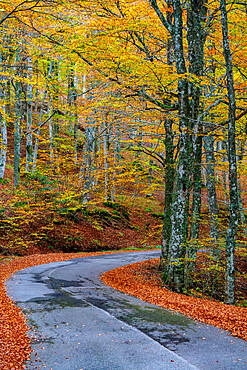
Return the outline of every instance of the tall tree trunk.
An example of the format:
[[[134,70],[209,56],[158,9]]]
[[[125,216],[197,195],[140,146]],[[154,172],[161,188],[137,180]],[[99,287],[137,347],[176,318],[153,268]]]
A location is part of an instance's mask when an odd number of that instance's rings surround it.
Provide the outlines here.
[[[239,176],[237,180],[238,186],[238,196],[239,210],[239,214],[242,226],[243,231],[244,233],[246,237],[247,235],[247,229],[245,216],[243,204],[242,200],[241,191],[241,187],[240,180]]]
[[[199,238],[200,221],[201,207],[201,170],[202,148],[202,137],[201,134],[198,138],[198,142],[195,149],[195,166],[193,174],[193,198],[192,202],[191,221],[190,238],[194,240]]]
[[[213,135],[209,133],[209,134],[204,137],[204,145],[206,156],[206,178],[207,192],[209,211],[210,232],[210,236],[214,242],[217,242],[219,238],[218,215],[218,211],[217,198],[215,182],[215,168],[214,145],[214,139]]]
[[[218,142],[218,147],[221,153],[222,159],[221,159],[223,167],[223,169],[220,174],[216,177],[217,181],[218,181],[222,182],[223,188],[223,199],[225,206],[228,202],[228,186],[227,171],[225,167],[226,167],[228,159],[227,158],[227,143],[224,139],[223,141]],[[226,134],[227,136],[225,128],[223,128],[223,133],[222,133],[225,138]],[[219,181],[219,175],[221,179]]]
[[[55,109],[57,112],[59,112],[58,106],[59,102],[58,82],[59,72],[59,65],[58,61],[55,60],[53,63],[52,73],[53,81],[52,98],[54,111]],[[55,139],[58,135],[59,131],[59,117],[58,113],[57,114],[54,115],[53,123],[54,131],[54,135]],[[49,78],[50,71],[49,69],[47,78]]]
[[[202,149],[202,141],[203,123],[201,119],[198,119],[200,111],[202,110],[202,106],[200,106],[200,99],[202,92],[200,87],[190,82],[189,84],[190,108],[191,119],[194,123],[194,138],[193,142],[195,159],[194,157],[193,178],[193,196],[191,218],[191,223],[190,238],[195,241],[199,239],[201,206],[201,171]],[[202,24],[206,18],[207,14],[207,9],[203,2],[198,3],[198,1],[192,0],[187,5],[188,8],[187,13],[187,37],[189,52],[189,72],[198,76],[203,76],[204,58],[204,46],[206,39]],[[196,255],[196,251],[193,247],[188,253],[188,257],[195,260]],[[190,268],[194,267],[194,263],[192,263]]]
[[[184,285],[184,261],[186,250],[186,244],[188,232],[189,198],[191,187],[191,177],[193,172],[195,157],[193,151],[193,139],[192,132],[196,132],[200,123],[196,120],[199,114],[200,88],[188,82],[185,78],[181,77],[178,82],[179,112],[180,121],[179,126],[180,133],[179,152],[175,182],[172,221],[172,229],[169,248],[170,250],[170,259],[168,269],[168,283],[176,292],[182,292]],[[203,2],[199,2],[191,0],[187,7],[187,35],[189,59],[189,72],[198,76],[202,76],[203,67],[204,45],[206,39],[203,31],[201,25],[205,20],[207,10]],[[187,72],[185,64],[183,45],[183,23],[181,2],[178,0],[172,0],[174,17],[173,32],[173,39],[175,56],[177,73],[183,75]],[[197,122],[197,127],[194,126]]]
[[[85,131],[85,136],[83,152],[82,165],[81,165],[79,178],[82,179],[83,183],[82,192],[81,198],[82,204],[86,204],[89,200],[90,196],[90,192],[91,188],[93,188],[95,178],[95,174],[94,172],[95,166],[93,162],[93,144],[95,139],[94,134],[94,127],[88,124]]]
[[[191,187],[191,178],[194,166],[193,139],[194,123],[197,122],[197,116],[199,111],[200,89],[195,86],[185,78],[187,72],[183,42],[183,6],[180,0],[172,0],[173,14],[173,25],[171,26],[158,6],[156,0],[150,0],[151,5],[157,14],[160,20],[170,33],[172,37],[174,48],[174,57],[176,64],[176,69],[179,76],[177,89],[178,93],[179,123],[179,129],[180,133],[179,140],[178,159],[176,173],[172,211],[172,228],[169,246],[170,259],[167,269],[167,280],[172,289],[178,292],[183,291],[184,281],[184,261],[186,250],[185,245],[188,233],[189,198]],[[187,4],[187,36],[189,60],[189,72],[201,76],[203,67],[204,44],[206,37],[201,26],[205,21],[207,10],[203,2],[192,0]]]
[[[109,202],[110,201],[109,182],[109,172],[108,153],[108,132],[107,121],[105,121],[104,131],[103,140],[103,144],[104,162],[104,184],[105,198],[105,202]]]
[[[245,217],[243,204],[242,200],[241,189],[240,174],[238,173],[237,181],[238,187],[238,195],[239,211],[239,215],[243,231],[246,236],[247,236],[247,228],[246,221]],[[237,157],[237,164],[238,162],[241,166],[242,165],[244,156],[246,139],[242,140],[238,140],[239,149],[239,153]]]
[[[6,98],[6,82],[3,76],[0,79],[0,128],[1,126],[0,138],[0,179],[4,178],[6,164],[7,154],[7,135],[6,114],[6,104],[7,106]],[[1,72],[4,72],[4,67],[2,67],[4,59],[2,53],[0,53],[0,58]]]
[[[108,114],[106,114],[104,130],[103,142],[104,158],[104,170],[105,190],[105,202],[110,202],[111,200],[111,186],[110,179],[109,158],[110,137],[111,135],[111,124],[109,124],[108,119]]]
[[[137,150],[135,152],[135,162],[134,160],[135,166],[135,182],[134,187],[133,198],[137,198],[136,197],[138,193],[139,186],[140,180],[139,182],[140,168],[140,152],[141,151]],[[137,146],[140,147],[141,147],[142,137],[142,133],[137,133],[136,128],[132,131],[133,137],[132,135],[133,142],[133,146],[135,139],[137,142]]]
[[[31,171],[32,161],[32,155],[33,151],[32,142],[32,110],[33,88],[31,83],[30,82],[27,86],[27,124],[26,145],[26,171],[29,172]],[[30,80],[32,77],[32,59],[28,57],[27,64],[28,76]]]
[[[226,274],[226,303],[230,304],[234,304],[235,294],[234,296],[235,280],[235,268],[234,264],[235,242],[238,224],[238,198],[237,175],[236,155],[235,138],[235,116],[236,108],[234,83],[233,78],[232,61],[230,49],[229,45],[228,24],[226,6],[225,0],[221,0],[220,4],[221,12],[221,17],[223,40],[224,55],[226,67],[227,79],[227,86],[229,105],[228,128],[228,151],[229,173],[229,183],[230,205],[229,223],[227,231],[226,244],[227,269]]]
[[[49,142],[50,160],[51,166],[53,170],[55,169],[54,164],[54,145],[53,122],[53,118],[50,118],[49,121]],[[49,116],[51,116],[53,108],[52,105],[52,103],[50,103]]]
[[[164,216],[162,232],[161,250],[160,263],[161,267],[165,268],[166,263],[168,263],[170,257],[169,252],[169,245],[172,229],[171,217],[172,213],[173,194],[175,177],[175,171],[174,152],[175,148],[174,144],[173,121],[169,119],[164,121],[165,135],[164,143],[165,147],[165,157],[164,161],[165,175],[165,193]],[[167,50],[167,65],[172,66],[174,62],[174,55],[172,35],[168,35]],[[171,27],[173,19],[172,13],[167,11],[166,14],[168,23]],[[166,5],[170,8],[172,5],[172,1],[168,0]],[[165,281],[166,280],[164,275],[163,277]]]
[[[169,243],[171,235],[172,223],[171,222],[173,195],[174,182],[175,174],[174,151],[174,135],[172,127],[172,120],[165,120],[164,124],[165,130],[165,138],[164,142],[165,146],[165,157],[164,161],[165,175],[165,194],[164,217],[162,233],[161,255],[160,260],[161,266],[165,267],[165,265],[169,259]]]
[[[78,160],[78,153],[77,149],[78,145],[78,114],[79,113],[75,112],[74,117],[74,162],[77,166]]]
[[[148,177],[148,188],[150,188],[151,187],[153,178],[153,167],[154,161],[152,157],[150,157],[149,162]],[[154,147],[153,143],[151,143],[151,149],[155,148]],[[152,195],[151,190],[152,189],[150,189],[149,194]]]
[[[9,119],[10,118],[11,112],[10,106],[11,96],[11,82],[9,79],[6,84],[6,115]]]
[[[33,174],[36,170],[37,164],[37,160],[39,141],[40,129],[41,129],[43,118],[45,105],[48,94],[48,82],[53,72],[54,63],[55,62],[51,61],[47,77],[47,85],[43,95],[43,98],[40,110],[38,125],[36,134],[36,138],[34,147],[33,158],[33,163],[32,170]]]
[[[202,129],[198,133],[198,137],[196,137],[195,148],[194,147],[195,153],[195,165],[193,173],[193,196],[191,214],[190,241],[191,240],[187,250],[187,263],[186,268],[187,284],[190,284],[189,280],[190,273],[195,269],[196,256],[198,249],[196,246],[199,238],[200,225],[201,211],[201,179],[202,173],[201,169],[202,151]]]
[[[0,179],[3,179],[4,177],[6,163],[7,153],[7,129],[6,120],[5,99],[5,84],[2,82],[0,82],[0,124],[1,128],[0,145],[1,148],[0,153]]]
[[[16,189],[19,185],[20,169],[21,147],[20,127],[21,123],[22,112],[21,89],[21,84],[20,79],[22,76],[22,71],[20,59],[21,60],[19,49],[16,52],[16,73],[17,79],[15,85],[15,112],[14,135],[14,186]]]
[[[78,133],[78,117],[76,99],[77,101],[77,94],[75,86],[75,75],[74,70],[72,66],[69,67],[68,84],[68,103],[70,111],[69,110],[70,123],[70,127],[69,131],[72,132],[73,130],[74,140],[74,161],[76,165],[78,160],[77,155]]]

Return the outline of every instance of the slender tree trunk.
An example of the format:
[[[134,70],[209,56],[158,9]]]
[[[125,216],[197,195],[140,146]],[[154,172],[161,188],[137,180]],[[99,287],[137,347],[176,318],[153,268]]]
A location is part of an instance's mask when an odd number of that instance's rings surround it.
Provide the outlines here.
[[[191,241],[187,250],[187,264],[186,268],[187,284],[191,283],[189,278],[190,274],[195,268],[196,256],[198,249],[196,246],[199,238],[200,227],[201,209],[201,177],[202,173],[201,169],[202,151],[202,133],[198,131],[198,137],[196,138],[195,149],[195,166],[193,174],[193,197],[191,214],[191,218],[190,239]]]
[[[227,155],[227,143],[225,140],[220,142],[220,146],[222,153],[222,158],[223,168],[221,176],[223,185],[223,199],[225,204],[227,204],[228,200],[228,186],[227,171],[225,170],[225,166],[227,165],[223,165],[228,162]],[[223,129],[223,136],[227,135],[226,134],[225,129]]]
[[[54,164],[54,145],[53,124],[53,120],[54,119],[50,118],[49,123],[49,142],[50,160],[51,166],[53,170],[55,169]],[[52,105],[52,103],[50,103],[49,116],[51,116],[53,108]]]
[[[185,245],[187,236],[188,208],[188,204],[191,186],[191,177],[194,163],[193,148],[190,131],[192,130],[191,121],[187,118],[189,117],[188,94],[188,84],[187,80],[180,79],[178,84],[180,124],[179,122],[180,136],[179,157],[178,159],[175,183],[173,203],[173,210],[171,219],[172,225],[172,231],[169,245],[170,259],[168,269],[168,283],[175,291],[180,292],[182,291],[184,282],[184,260],[186,249]]]
[[[238,196],[239,210],[239,214],[243,230],[245,235],[247,236],[247,229],[245,216],[244,212],[243,201],[242,203],[241,188],[240,179],[238,176]]]
[[[54,61],[53,64],[51,72],[51,76],[50,74],[50,70],[49,70],[47,78],[49,79],[52,75],[53,79],[53,91],[52,95],[53,107],[57,112],[59,111],[58,107],[59,99],[58,85],[59,69],[59,65],[58,61]],[[58,113],[54,115],[53,123],[54,131],[54,135],[55,139],[58,135],[59,131],[59,120]]]
[[[232,59],[229,45],[228,24],[226,6],[225,0],[221,0],[220,4],[221,12],[221,17],[223,40],[224,55],[226,67],[227,79],[227,86],[229,105],[228,130],[228,151],[229,173],[229,184],[230,204],[229,225],[227,230],[226,245],[227,268],[226,275],[226,303],[230,304],[234,304],[235,294],[234,296],[235,280],[235,267],[234,263],[235,245],[235,241],[238,224],[238,199],[237,176],[236,154],[235,139],[235,115],[236,109],[234,84],[232,66]]]
[[[48,84],[45,89],[42,102],[40,110],[38,125],[36,134],[36,138],[34,147],[33,158],[33,163],[32,170],[33,174],[36,170],[37,164],[37,160],[39,141],[40,129],[42,124],[44,112],[44,109],[46,101],[48,94]],[[55,62],[51,61],[47,77],[47,81],[48,80],[50,79],[53,72],[54,63]]]
[[[95,190],[97,187],[99,179],[99,156],[100,148],[99,150],[100,145],[99,138],[99,127],[97,122],[94,128],[94,140],[93,144],[94,166],[94,172],[95,170],[93,189]]]
[[[0,123],[1,127],[0,146],[1,147],[0,154],[0,179],[3,179],[4,177],[6,163],[7,153],[7,130],[6,121],[5,100],[5,85],[1,81],[0,86]]]
[[[6,112],[7,105],[6,98],[6,86],[7,84],[4,78],[5,77],[0,77],[0,125],[1,129],[0,138],[0,179],[4,178],[6,164],[7,154],[7,137]],[[4,67],[2,67],[4,59],[2,53],[0,53],[0,59],[1,71],[4,72]]]
[[[151,187],[153,179],[153,167],[154,161],[152,157],[150,157],[149,162],[148,177],[148,188],[150,188]],[[152,150],[154,146],[152,142],[151,144],[151,148]],[[149,194],[152,195],[151,189],[150,189]]]
[[[164,216],[162,232],[160,264],[164,271],[165,270],[165,266],[168,262],[170,258],[169,249],[169,244],[171,236],[172,228],[171,218],[172,214],[173,192],[174,188],[175,174],[174,149],[175,151],[174,142],[174,135],[172,126],[174,122],[171,120],[164,120],[165,138],[164,142],[165,148],[165,157],[164,161],[165,175],[165,193]],[[167,50],[167,64],[171,67],[174,63],[174,55],[172,35],[168,35]],[[171,12],[166,12],[167,20],[171,27],[173,21],[173,17]],[[172,6],[172,0],[167,0],[167,6],[170,7]],[[164,275],[163,277],[165,281],[166,280]]]
[[[29,172],[31,171],[32,161],[32,155],[33,151],[32,142],[32,106],[33,92],[33,88],[31,83],[29,83],[27,87],[27,124],[26,145],[26,171]],[[32,62],[31,58],[28,58],[28,65],[27,67],[29,80],[32,76]]]
[[[78,144],[78,116],[77,112],[75,112],[74,119],[74,163],[77,164],[78,162],[78,154],[77,150]]]
[[[115,141],[114,143],[114,149],[112,171],[112,178],[111,195],[111,202],[115,202],[116,192],[116,173],[117,157],[118,153],[117,152],[117,146]]]
[[[111,199],[112,203],[116,201],[116,193],[117,185],[116,187],[117,181],[117,174],[119,170],[121,156],[120,133],[119,127],[119,123],[117,123],[116,128],[114,146],[114,160],[112,180]]]
[[[199,238],[200,221],[201,207],[201,169],[202,147],[202,136],[198,136],[198,142],[196,146],[195,155],[195,168],[193,174],[193,199],[192,204],[191,219],[191,223],[190,238],[194,240]]]
[[[77,94],[75,86],[75,75],[74,70],[72,66],[69,67],[68,84],[68,103],[70,111],[69,110],[70,123],[70,127],[69,131],[74,134],[74,161],[76,165],[78,161],[77,154],[78,134],[78,121],[77,104],[76,102],[77,98]]]
[[[206,180],[209,212],[210,232],[210,236],[214,242],[217,242],[219,238],[218,215],[217,195],[216,191],[215,180],[215,168],[214,145],[214,138],[212,134],[209,134],[204,137],[204,145],[206,156]]]
[[[202,109],[200,105],[200,99],[202,92],[201,88],[190,82],[189,85],[189,93],[191,102],[190,104],[191,118],[194,123],[194,138],[193,142],[195,157],[193,172],[193,196],[191,218],[191,229],[190,238],[195,241],[199,238],[201,207],[201,179],[202,141],[203,124],[202,120],[198,119],[199,114]],[[199,76],[203,76],[204,52],[204,45],[206,40],[204,31],[202,24],[206,18],[207,14],[207,8],[203,2],[198,3],[198,1],[191,0],[187,5],[188,8],[187,13],[187,37],[189,52],[189,72]],[[195,260],[196,255],[196,251],[193,247],[188,254],[188,256]],[[190,267],[194,267],[194,263]]]
[[[107,114],[106,116],[105,123],[103,140],[104,160],[104,170],[105,190],[105,202],[110,202],[111,200],[111,192],[110,188],[111,188],[110,182],[109,169],[109,155],[110,135],[110,129],[107,118]]]
[[[17,71],[16,76],[18,77],[16,82],[15,85],[15,113],[14,136],[14,186],[16,189],[19,185],[20,169],[21,147],[20,127],[21,123],[22,111],[21,113],[22,108],[21,93],[21,82],[18,80],[22,77],[20,61],[20,52],[18,49],[16,52],[16,69]]]
[[[141,151],[137,150],[135,152],[135,185],[133,194],[133,198],[137,198],[136,197],[138,193],[139,184],[140,166],[140,152]],[[139,147],[141,146],[142,138],[142,133],[139,134],[138,135],[136,130],[133,130],[133,144],[135,139],[139,141],[138,142],[137,146]]]
[[[165,138],[164,142],[165,146],[165,152],[166,152],[164,161],[165,173],[165,194],[164,217],[162,234],[161,257],[161,266],[165,267],[165,265],[169,259],[169,243],[171,235],[171,230],[172,226],[171,221],[172,210],[173,194],[174,182],[175,174],[174,151],[174,134],[172,128],[172,120],[167,120],[164,122],[165,132]]]
[[[90,195],[90,191],[93,186],[95,177],[95,173],[94,172],[95,166],[93,162],[93,143],[95,139],[94,136],[94,128],[89,125],[87,125],[85,132],[85,136],[83,152],[84,152],[82,162],[82,166],[81,164],[79,179],[80,177],[83,181],[82,195],[81,196],[82,204],[86,204],[89,200]]]
[[[9,79],[6,84],[6,95],[5,93],[6,97],[6,115],[8,118],[9,119],[11,115],[10,105],[11,97],[11,82]]]
[[[237,178],[238,190],[238,196],[239,210],[239,214],[242,227],[244,233],[247,237],[247,228],[246,221],[245,217],[243,204],[242,200],[241,191],[240,174],[239,173]],[[237,162],[241,164],[242,164],[243,160],[244,154],[245,149],[244,148],[246,140],[240,141],[239,139],[239,151],[240,153],[237,158]]]

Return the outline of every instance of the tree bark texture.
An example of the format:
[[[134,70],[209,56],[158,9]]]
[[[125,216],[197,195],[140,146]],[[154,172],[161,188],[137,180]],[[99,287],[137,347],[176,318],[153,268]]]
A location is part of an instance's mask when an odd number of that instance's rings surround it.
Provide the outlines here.
[[[42,124],[44,112],[44,109],[46,101],[48,94],[48,83],[47,81],[47,85],[43,95],[43,98],[40,110],[38,125],[37,129],[37,133],[34,147],[33,158],[33,163],[32,170],[33,174],[36,170],[37,164],[38,147],[39,145],[39,139],[40,131]],[[47,77],[48,82],[52,75],[54,67],[54,63],[55,62],[51,61]]]
[[[175,183],[172,219],[172,230],[169,247],[171,251],[169,267],[168,268],[168,283],[175,291],[179,292],[183,291],[184,283],[184,261],[186,250],[186,244],[188,232],[189,198],[192,182],[192,175],[194,168],[195,159],[194,146],[195,138],[201,124],[198,120],[200,105],[200,98],[201,92],[199,87],[190,82],[182,76],[178,83],[179,109],[180,120],[179,125],[180,134],[179,153]],[[188,3],[187,14],[187,33],[189,64],[189,72],[201,76],[203,72],[203,63],[205,36],[201,25],[205,21],[206,9],[203,2],[192,1]],[[173,39],[177,73],[182,74],[186,73],[182,36],[183,29],[182,10],[181,4],[179,0],[173,0],[174,19],[173,32]]]
[[[26,144],[26,171],[29,172],[31,171],[32,161],[33,148],[32,143],[32,108],[33,92],[33,88],[31,83],[27,85],[27,103],[26,101],[27,107],[27,123]],[[32,66],[32,62],[31,58],[28,58],[27,63],[27,68],[30,79],[32,76],[32,70],[33,70]]]
[[[209,211],[210,232],[210,236],[216,243],[219,238],[218,215],[218,211],[217,198],[215,182],[215,168],[214,145],[214,138],[212,134],[209,134],[204,137],[204,147],[206,155],[206,178],[207,192]]]
[[[165,146],[165,157],[164,161],[165,175],[165,194],[164,217],[162,234],[161,257],[161,266],[165,267],[165,263],[169,260],[169,244],[171,235],[172,225],[171,220],[172,210],[173,194],[175,173],[174,150],[174,134],[172,128],[172,120],[165,120],[164,124],[165,130],[165,138],[164,142]]]
[[[22,75],[22,71],[20,59],[20,52],[18,49],[16,52],[16,72],[17,80],[15,84],[15,112],[14,135],[14,186],[16,189],[19,185],[20,169],[21,147],[21,139],[20,132],[21,124],[22,110],[21,83],[19,79]]]
[[[183,291],[184,281],[184,261],[186,250],[186,244],[188,232],[189,199],[192,183],[192,176],[194,167],[195,155],[193,149],[195,139],[195,135],[199,128],[200,124],[198,117],[200,106],[200,98],[201,92],[199,87],[188,80],[185,76],[187,72],[183,42],[183,30],[185,27],[183,20],[182,2],[179,0],[172,0],[173,14],[173,24],[171,25],[158,6],[156,0],[150,0],[150,3],[162,23],[166,27],[172,38],[177,74],[180,75],[177,88],[178,96],[179,124],[179,138],[178,159],[177,163],[171,221],[172,229],[169,244],[169,252],[170,258],[166,273],[168,283],[173,290],[179,292]],[[192,0],[187,3],[187,32],[189,72],[198,76],[202,76],[203,70],[204,45],[206,38],[206,34],[203,29],[202,24],[204,24],[207,11],[206,2],[200,2]]]
[[[226,274],[226,303],[230,304],[234,304],[235,294],[234,296],[235,280],[235,268],[234,264],[235,242],[238,224],[238,198],[237,175],[236,153],[235,138],[235,114],[236,110],[235,93],[233,76],[231,52],[230,51],[228,29],[228,24],[226,6],[225,0],[221,0],[220,4],[221,12],[221,17],[223,40],[223,46],[227,78],[227,88],[229,104],[228,129],[228,151],[229,173],[229,188],[230,202],[229,223],[227,231],[226,244],[227,269]]]
[[[0,83],[0,125],[1,129],[0,136],[0,179],[4,178],[6,164],[7,154],[7,135],[6,114],[6,83],[3,78],[1,78]],[[3,61],[2,54],[0,54],[0,59],[1,63]]]

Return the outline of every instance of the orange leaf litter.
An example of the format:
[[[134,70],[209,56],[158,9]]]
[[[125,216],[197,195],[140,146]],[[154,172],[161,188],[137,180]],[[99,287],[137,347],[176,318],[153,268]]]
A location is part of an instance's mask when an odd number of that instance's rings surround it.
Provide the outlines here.
[[[166,289],[161,287],[156,280],[147,278],[148,274],[146,268],[157,263],[157,259],[147,262],[138,263],[115,269],[104,274],[101,278],[106,284],[131,295],[135,295],[143,300],[171,309],[181,312],[195,319],[230,331],[237,336],[247,340],[247,309],[239,307],[224,305],[226,304],[186,296],[173,293]],[[7,295],[4,283],[11,275],[17,271],[25,268],[50,262],[63,261],[75,258],[107,254],[112,252],[103,252],[99,253],[82,253],[38,255],[33,255],[19,258],[15,257],[8,261],[4,261],[0,263],[0,366],[1,370],[19,370],[25,368],[25,363],[28,359],[30,355],[31,349],[30,341],[27,335],[28,328],[25,317],[22,312]]]
[[[172,292],[161,285],[157,278],[150,277],[150,267],[157,265],[159,258],[151,260],[133,264],[115,269],[111,271],[104,273],[101,279],[108,285],[127,294],[133,295],[145,301],[173,310],[178,311],[196,320],[230,331],[233,335],[241,338],[247,341],[247,309],[243,307],[232,306],[220,302],[183,295]]]

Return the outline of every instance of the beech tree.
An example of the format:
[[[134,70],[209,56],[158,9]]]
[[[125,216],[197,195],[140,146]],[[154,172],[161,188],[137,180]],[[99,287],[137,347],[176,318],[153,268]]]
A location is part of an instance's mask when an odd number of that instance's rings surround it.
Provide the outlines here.
[[[221,0],[220,6],[221,10],[221,17],[223,40],[223,46],[227,78],[227,88],[229,104],[228,131],[228,151],[229,173],[229,185],[230,201],[229,224],[227,232],[226,241],[227,268],[226,281],[226,302],[230,304],[234,304],[234,272],[235,268],[234,263],[235,239],[238,225],[238,206],[239,208],[238,199],[237,174],[236,155],[235,130],[235,120],[236,110],[235,93],[233,75],[231,54],[229,44],[228,27],[226,5],[225,0]]]
[[[187,26],[186,30],[188,46],[188,58],[189,66],[186,68],[186,56],[184,51],[183,38],[183,31],[184,25],[182,3],[176,0],[172,1],[173,11],[173,24],[168,23],[167,19],[163,13],[155,0],[150,1],[150,2],[163,25],[168,31],[172,37],[178,78],[178,95],[179,129],[180,133],[179,140],[178,158],[172,207],[171,224],[171,236],[169,242],[169,255],[166,278],[168,283],[176,292],[181,292],[184,287],[184,261],[186,250],[186,243],[188,232],[189,196],[192,185],[192,176],[195,160],[194,149],[194,145],[198,146],[199,153],[201,150],[201,143],[196,143],[197,139],[195,134],[201,125],[199,120],[201,87],[189,80],[185,77],[188,72],[199,77],[203,75],[204,55],[203,49],[207,34],[205,25],[207,14],[206,2],[197,2],[192,1],[187,4]]]

